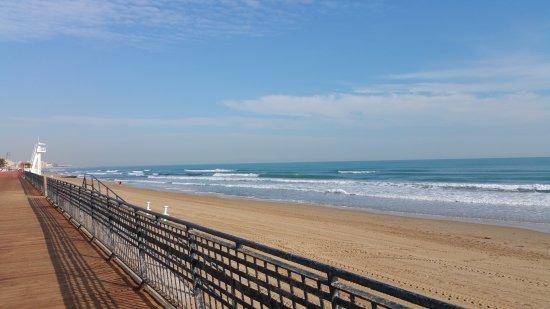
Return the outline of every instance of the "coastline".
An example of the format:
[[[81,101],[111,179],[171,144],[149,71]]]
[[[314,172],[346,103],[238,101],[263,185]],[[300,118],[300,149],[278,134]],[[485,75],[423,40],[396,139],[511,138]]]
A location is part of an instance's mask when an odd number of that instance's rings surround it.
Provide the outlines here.
[[[456,217],[452,216],[420,213],[386,210],[381,210],[367,206],[363,207],[359,207],[339,205],[335,205],[324,203],[317,203],[306,201],[287,200],[267,199],[249,196],[238,196],[213,192],[192,192],[182,191],[178,189],[165,189],[153,188],[137,183],[125,183],[124,186],[142,189],[162,192],[179,193],[191,196],[200,196],[234,200],[249,200],[259,202],[275,203],[289,205],[305,205],[313,207],[320,207],[370,213],[371,214],[376,214],[411,218],[433,220],[438,220],[497,226],[523,229],[550,234],[550,223],[542,222],[534,222],[503,220],[480,218]],[[118,186],[117,182],[109,181],[102,181],[110,186]]]
[[[440,219],[415,218],[339,207],[327,207],[307,204],[279,202],[153,190],[112,183],[107,184],[129,202],[144,207],[149,200],[154,211],[162,212],[162,205],[170,205],[168,214],[193,222],[354,271],[378,280],[469,307],[501,307],[542,306],[550,302],[550,295],[546,293],[550,285],[550,234],[520,228]],[[75,179],[71,182],[80,183],[81,179]]]

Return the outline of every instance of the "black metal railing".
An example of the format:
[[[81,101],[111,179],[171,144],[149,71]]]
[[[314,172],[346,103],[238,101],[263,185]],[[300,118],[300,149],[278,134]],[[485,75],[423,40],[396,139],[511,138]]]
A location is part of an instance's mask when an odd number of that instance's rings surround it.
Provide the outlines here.
[[[98,193],[103,194],[121,201],[125,200],[117,194],[106,185],[103,182],[93,175],[88,174],[84,174],[84,178],[82,178],[82,186],[93,191],[97,191]]]
[[[33,186],[39,190],[39,191],[44,192],[44,176],[25,171],[24,173],[25,177]]]
[[[48,197],[53,205],[69,215],[78,225],[83,227],[109,251],[112,257],[116,257],[142,279],[143,284],[147,285],[176,307],[195,308],[398,308],[414,307],[443,308],[458,308],[451,304],[415,293],[338,268],[192,223],[147,210],[83,186],[79,186],[48,177]],[[34,184],[41,185],[35,175],[25,172],[25,177]]]
[[[108,197],[112,197],[119,200],[124,201],[124,199],[117,194],[100,180],[96,177],[92,175],[88,174],[84,174],[82,185],[82,186],[92,190],[108,196]]]

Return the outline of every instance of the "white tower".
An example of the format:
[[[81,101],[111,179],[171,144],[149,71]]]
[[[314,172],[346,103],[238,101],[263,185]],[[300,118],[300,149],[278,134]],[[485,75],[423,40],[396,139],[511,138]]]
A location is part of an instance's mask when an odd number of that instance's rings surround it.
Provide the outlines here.
[[[31,160],[31,172],[40,175],[42,174],[42,154],[46,152],[46,144],[38,141],[34,148]]]

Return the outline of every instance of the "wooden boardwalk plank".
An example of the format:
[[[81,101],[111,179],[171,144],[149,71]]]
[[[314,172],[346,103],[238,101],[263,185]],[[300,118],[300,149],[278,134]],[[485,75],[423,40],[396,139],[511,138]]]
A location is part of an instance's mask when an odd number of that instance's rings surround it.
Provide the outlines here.
[[[137,290],[135,282],[115,264],[107,262],[102,252],[92,244],[30,185],[24,180],[20,181],[16,173],[0,173],[0,308],[51,308],[56,307],[79,308],[142,308],[161,307],[145,292]]]

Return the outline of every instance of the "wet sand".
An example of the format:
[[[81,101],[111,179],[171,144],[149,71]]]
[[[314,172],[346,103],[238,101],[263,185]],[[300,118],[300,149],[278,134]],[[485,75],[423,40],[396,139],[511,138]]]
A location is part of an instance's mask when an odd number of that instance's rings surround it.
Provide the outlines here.
[[[497,307],[530,308],[550,307],[550,234],[518,228],[442,220],[413,218],[371,213],[365,211],[300,204],[283,203],[157,191],[115,184],[110,184],[111,188],[129,202],[145,207],[149,200],[154,211],[163,212],[162,205],[169,205],[170,215],[282,249],[340,267],[407,289],[465,306],[489,308]],[[81,183],[81,178],[69,181]]]

